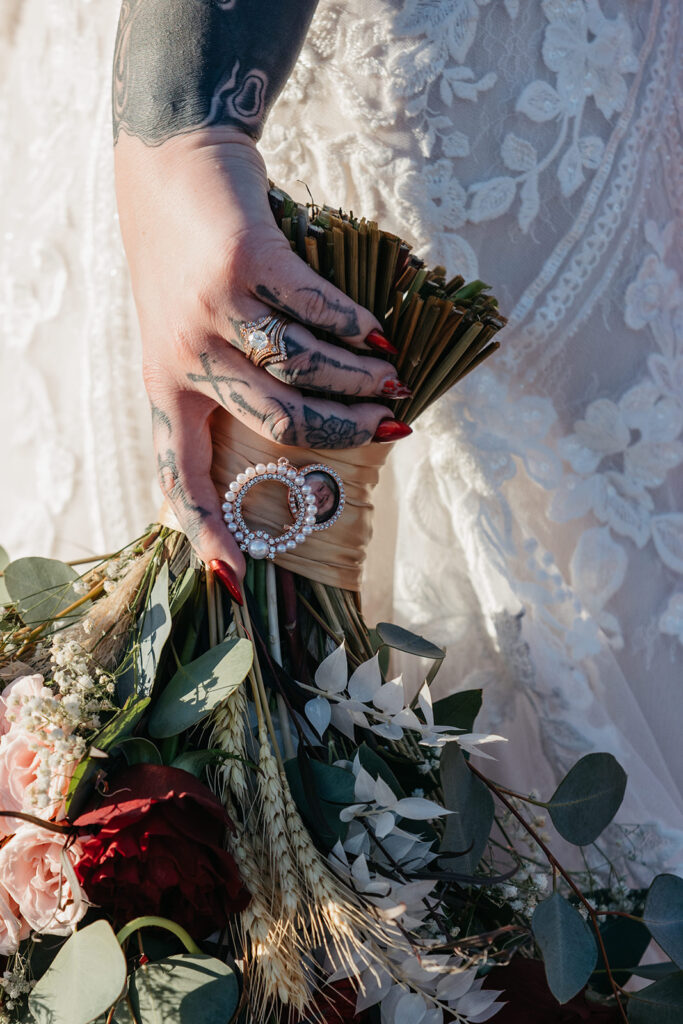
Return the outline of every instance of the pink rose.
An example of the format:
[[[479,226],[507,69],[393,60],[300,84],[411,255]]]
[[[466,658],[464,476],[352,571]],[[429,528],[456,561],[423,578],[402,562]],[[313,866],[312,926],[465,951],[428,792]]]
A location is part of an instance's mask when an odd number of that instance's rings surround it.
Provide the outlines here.
[[[52,749],[40,737],[25,731],[18,726],[13,725],[9,732],[0,739],[0,811],[22,811],[49,820],[54,819],[62,811],[63,803],[75,765],[68,762],[61,771],[49,777],[45,784],[47,788],[42,803],[36,806],[32,801],[29,789],[38,779],[42,762],[49,758]],[[0,816],[0,835],[12,835],[19,827],[21,819]]]
[[[68,857],[72,864],[82,856],[82,845],[77,841],[70,845],[68,852],[63,849],[68,838],[31,823],[22,823],[12,838],[7,841],[0,851],[0,876],[2,884],[19,908],[19,913],[32,930],[46,934],[69,935],[87,910],[87,903],[73,872],[65,873],[62,857]]]
[[[30,929],[26,921],[21,919],[17,905],[4,887],[0,883],[0,955],[7,956],[14,954],[17,950],[21,941],[29,937]]]
[[[21,699],[41,696],[45,688],[42,675],[38,674],[18,676],[5,687],[0,695],[0,736],[5,735],[10,729],[12,725],[7,716],[8,712],[19,711]],[[10,695],[12,700],[8,702]]]

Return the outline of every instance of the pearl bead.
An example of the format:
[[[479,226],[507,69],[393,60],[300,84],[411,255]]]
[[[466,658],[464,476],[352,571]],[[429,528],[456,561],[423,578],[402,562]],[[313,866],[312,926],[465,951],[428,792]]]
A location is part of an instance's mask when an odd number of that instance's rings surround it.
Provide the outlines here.
[[[286,543],[287,550],[294,550],[296,547],[296,541],[294,540],[288,540]]]
[[[222,510],[224,511],[228,511],[231,507],[230,503],[224,502],[222,505]]]
[[[297,475],[295,470],[293,469],[289,469],[286,473],[287,478],[291,480],[295,480],[296,476]]]
[[[306,538],[303,534],[304,533],[300,533],[296,535],[295,540],[297,544],[300,544],[304,542]]]
[[[304,523],[311,526],[316,524],[316,517],[313,515],[307,515],[304,520]]]
[[[249,554],[255,559],[261,559],[266,557],[269,552],[269,546],[266,540],[262,538],[255,538],[250,541],[248,548]]]
[[[255,475],[255,470],[253,466],[248,466],[245,470],[245,476],[249,479],[254,477]]]
[[[302,533],[307,536],[311,534],[313,531],[311,526],[305,525],[302,529]]]
[[[234,502],[237,496],[234,492],[227,492],[225,496],[226,498],[226,502]]]
[[[237,531],[235,534],[235,539],[239,541],[243,540],[244,539],[244,535],[242,531]]]
[[[229,486],[230,486],[230,490],[231,492],[235,492],[239,491],[240,487],[240,484],[239,484],[236,479],[235,481],[231,482]]]
[[[301,489],[303,494],[307,495],[311,494],[311,490],[312,490],[310,485],[304,484]]]
[[[268,463],[266,468],[268,473],[276,473],[277,471],[277,464],[275,463],[272,462]]]
[[[237,524],[233,523],[235,522],[232,522],[228,523],[228,530],[232,533],[236,533],[238,528],[237,529]]]
[[[287,472],[287,467],[284,465],[280,464],[277,468],[277,473],[283,475]]]
[[[240,484],[241,484],[245,483],[248,478],[247,477],[246,473],[239,473],[236,478],[236,481]]]
[[[256,475],[261,475],[265,473],[266,471],[266,465],[261,463],[257,463],[259,464],[256,464],[255,469]]]
[[[286,545],[283,543],[279,543],[277,546],[277,552],[280,553],[285,553],[287,549],[286,550]]]
[[[303,476],[299,475],[294,478],[294,480],[295,484],[299,486],[304,486],[305,484],[305,477]]]

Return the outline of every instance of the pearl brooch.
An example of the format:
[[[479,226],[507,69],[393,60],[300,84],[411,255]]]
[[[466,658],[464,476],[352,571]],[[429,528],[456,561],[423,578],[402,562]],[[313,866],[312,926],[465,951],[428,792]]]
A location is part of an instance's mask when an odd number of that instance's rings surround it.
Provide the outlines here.
[[[320,464],[297,469],[286,458],[280,457],[277,463],[260,463],[245,468],[230,484],[224,496],[223,515],[227,528],[239,543],[241,549],[256,559],[271,558],[293,550],[307,539],[314,530],[325,529],[340,516],[344,501],[344,490],[341,478],[328,467]],[[244,518],[242,509],[244,498],[251,488],[266,481],[275,481],[287,487],[289,507],[294,521],[280,536],[272,537],[266,530],[250,530]]]

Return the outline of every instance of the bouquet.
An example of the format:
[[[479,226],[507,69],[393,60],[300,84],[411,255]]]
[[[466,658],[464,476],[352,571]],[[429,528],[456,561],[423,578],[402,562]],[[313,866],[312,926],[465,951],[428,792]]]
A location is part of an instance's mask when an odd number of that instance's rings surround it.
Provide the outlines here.
[[[660,874],[646,892],[633,892],[611,864],[574,876],[557,860],[548,828],[582,849],[594,845],[621,805],[627,778],[611,754],[591,753],[572,768],[553,794],[519,794],[492,780],[482,767],[502,738],[475,731],[482,692],[470,689],[433,702],[431,688],[446,654],[427,639],[387,622],[368,628],[357,596],[364,549],[370,531],[371,493],[384,452],[372,447],[330,453],[278,448],[217,416],[213,476],[225,499],[226,528],[261,558],[248,555],[244,594],[228,593],[165,513],[134,542],[85,569],[41,557],[0,561],[0,953],[5,959],[0,1020],[58,1024],[110,1024],[361,1021],[401,1024],[518,1020],[496,982],[519,963],[531,969],[537,1006],[565,1004],[560,1016],[523,1019],[588,1019],[593,1007],[632,1022],[675,1021],[683,1006],[682,879]],[[402,240],[339,211],[300,206],[274,188],[270,200],[279,225],[304,260],[374,312],[398,350],[397,367],[414,395],[395,404],[408,423],[498,347],[494,336],[505,323],[486,285],[427,269]],[[419,661],[424,683],[411,695],[395,670],[396,651]],[[289,514],[309,531],[281,551],[269,534]],[[637,965],[652,936],[670,959],[647,969]],[[633,973],[652,983],[627,995],[623,986]]]

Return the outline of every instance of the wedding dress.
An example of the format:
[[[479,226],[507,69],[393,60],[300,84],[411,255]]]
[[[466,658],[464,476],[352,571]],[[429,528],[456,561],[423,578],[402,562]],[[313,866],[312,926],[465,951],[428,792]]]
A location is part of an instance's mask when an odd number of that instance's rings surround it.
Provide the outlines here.
[[[368,576],[373,608],[387,602],[395,557],[392,615],[451,649],[437,684],[443,689],[484,686],[484,725],[511,738],[495,770],[518,788],[549,793],[570,764],[590,749],[614,752],[630,776],[628,795],[609,840],[610,850],[654,869],[683,866],[683,757],[680,680],[683,653],[683,298],[675,240],[683,212],[683,133],[681,129],[681,8],[674,0],[322,0],[299,61],[269,121],[261,146],[272,178],[298,197],[338,202],[409,238],[426,261],[491,283],[509,320],[501,351],[424,417],[413,438],[398,444],[384,486],[381,522]],[[109,68],[118,11],[117,0],[6,0],[0,23],[0,148],[2,353],[0,542],[15,556],[31,552],[70,558],[114,548],[139,532],[158,506],[137,331],[115,215],[109,121]]]

